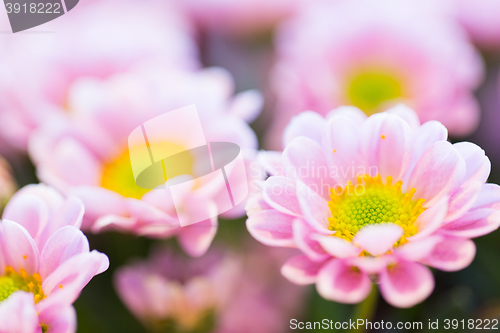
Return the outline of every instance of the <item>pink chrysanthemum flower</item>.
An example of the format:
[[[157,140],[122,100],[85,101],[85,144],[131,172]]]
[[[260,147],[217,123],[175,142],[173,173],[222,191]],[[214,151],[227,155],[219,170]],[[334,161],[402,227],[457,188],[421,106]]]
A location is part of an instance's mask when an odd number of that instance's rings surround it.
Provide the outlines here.
[[[87,238],[79,229],[84,211],[81,201],[75,198],[64,200],[62,196],[54,190],[44,185],[28,185],[15,194],[6,206],[0,226],[0,333],[62,332],[74,332],[76,327],[76,316],[71,305],[77,298],[84,286],[96,275],[106,270],[109,265],[108,257],[96,251],[90,252]]]
[[[479,116],[479,109],[472,92],[479,84],[482,74],[482,62],[479,55],[468,41],[465,34],[455,22],[444,14],[444,9],[423,5],[427,2],[385,0],[381,1],[354,0],[342,1],[320,1],[310,6],[284,25],[277,40],[279,54],[273,77],[273,84],[277,97],[277,115],[271,135],[278,133],[278,137],[269,138],[276,144],[290,117],[305,110],[313,110],[324,115],[330,110],[341,105],[354,105],[370,115],[402,102],[412,107],[422,121],[435,120],[441,121],[453,135],[467,134],[476,127]]]
[[[261,256],[258,266],[250,262],[245,262],[248,258],[236,254],[232,255],[210,252],[202,258],[190,259],[162,250],[156,252],[146,261],[136,262],[118,270],[115,276],[115,289],[122,300],[131,312],[148,328],[153,332],[161,332],[170,330],[176,332],[208,332],[213,333],[250,332],[276,333],[285,331],[288,313],[292,304],[298,305],[302,299],[294,285],[280,282],[279,286],[269,287],[269,279],[259,280],[258,275],[264,273],[269,277],[269,271],[263,272],[267,264],[274,263],[270,252],[264,261]]]
[[[372,280],[378,281],[380,291],[387,302],[398,307],[409,307],[424,300],[434,289],[434,279],[428,266],[447,271],[456,271],[468,266],[474,258],[476,245],[469,239],[484,235],[498,228],[500,221],[500,186],[493,184],[485,184],[490,171],[490,163],[483,150],[474,144],[467,142],[452,144],[447,141],[447,129],[437,121],[430,121],[420,125],[416,113],[400,104],[389,111],[368,117],[361,111],[353,107],[341,107],[331,112],[326,119],[313,112],[305,112],[293,119],[284,134],[285,149],[283,153],[264,152],[260,157],[267,170],[272,174],[262,185],[262,193],[249,201],[247,227],[255,238],[267,245],[298,247],[305,254],[291,259],[282,267],[282,272],[289,280],[301,284],[316,284],[318,292],[326,299],[348,303],[360,302],[368,295],[372,287]]]
[[[195,256],[203,254],[208,248],[217,230],[217,216],[182,228],[168,187],[164,190],[149,190],[139,187],[135,182],[129,155],[128,138],[131,132],[146,121],[165,113],[192,104],[196,105],[207,142],[233,142],[242,149],[244,159],[249,152],[249,160],[257,147],[257,138],[247,123],[256,117],[260,111],[262,101],[259,93],[253,90],[233,95],[232,77],[224,70],[214,68],[196,72],[165,70],[156,67],[111,77],[107,80],[88,79],[75,86],[70,93],[71,98],[69,104],[73,112],[72,116],[49,118],[33,136],[30,142],[30,154],[37,168],[38,176],[45,182],[57,188],[63,193],[76,196],[84,202],[86,210],[82,229],[90,229],[94,232],[111,229],[130,232],[140,235],[161,238],[177,236],[183,248],[190,254]],[[201,179],[197,187],[185,191],[181,213],[192,216],[213,216],[214,203],[225,200],[228,189]],[[153,143],[181,151],[190,134],[163,132],[158,135]],[[223,215],[227,217],[243,216],[245,212],[243,203]],[[195,170],[186,170],[186,176],[195,178]],[[227,173],[229,179],[236,177],[237,171]]]
[[[155,61],[181,68],[197,68],[199,64],[197,46],[191,35],[191,26],[183,16],[165,1],[150,2],[146,5],[140,1],[95,1],[89,4],[80,2],[70,16],[64,16],[44,25],[43,29],[55,32],[44,34],[22,34],[12,35],[4,34],[0,36],[1,51],[0,60],[0,139],[9,145],[0,145],[0,151],[6,154],[15,151],[25,151],[30,134],[36,129],[45,118],[54,113],[71,112],[68,108],[68,91],[74,82],[89,76],[103,78],[129,69],[143,62]]]

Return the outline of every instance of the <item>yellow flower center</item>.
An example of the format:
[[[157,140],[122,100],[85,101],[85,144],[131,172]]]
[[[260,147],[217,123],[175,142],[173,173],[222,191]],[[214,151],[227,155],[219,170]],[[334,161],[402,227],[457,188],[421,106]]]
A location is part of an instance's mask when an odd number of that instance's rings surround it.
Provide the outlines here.
[[[404,234],[399,242],[401,244],[406,242],[406,238],[415,235],[418,230],[414,224],[419,215],[426,209],[423,207],[424,199],[413,200],[413,196],[417,189],[413,188],[406,193],[401,192],[402,180],[392,184],[393,178],[388,176],[385,185],[381,180],[380,176],[371,177],[367,175],[357,177],[357,184],[353,185],[350,181],[345,188],[339,187],[331,190],[331,199],[328,203],[332,216],[329,220],[329,224],[330,230],[336,230],[335,235],[350,241],[359,230],[365,226],[373,224],[388,223],[395,223],[403,228]]]
[[[41,280],[40,275],[36,273],[32,275],[27,274],[27,273],[24,269],[20,269],[20,273],[17,273],[12,267],[8,266],[5,269],[5,275],[0,277],[0,302],[5,300],[13,293],[20,290],[33,293],[35,297],[35,304],[46,297],[43,293]]]
[[[395,75],[390,74],[378,71],[368,72],[363,72],[352,76],[348,82],[346,89],[346,93],[349,104],[356,106],[369,115],[376,113],[383,104],[404,97],[404,91],[401,79]]]
[[[130,157],[128,148],[121,155],[105,164],[103,169],[101,181],[101,186],[127,197],[139,199],[150,190],[138,186],[135,181],[132,169]],[[161,151],[168,155],[168,151],[175,152],[186,150],[181,145],[170,142],[161,142]],[[185,162],[182,166],[183,170],[181,170],[187,174],[192,174],[193,160]],[[149,156],[144,156],[148,159],[144,163],[150,163]]]

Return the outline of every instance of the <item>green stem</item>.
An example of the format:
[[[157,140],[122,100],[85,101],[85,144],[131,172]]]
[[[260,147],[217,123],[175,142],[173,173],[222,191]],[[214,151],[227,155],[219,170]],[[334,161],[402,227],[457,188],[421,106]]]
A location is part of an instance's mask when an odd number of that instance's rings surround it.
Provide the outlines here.
[[[378,302],[379,294],[377,285],[373,284],[372,289],[368,297],[363,301],[354,307],[351,317],[352,322],[358,319],[362,319],[366,321],[370,321],[374,317]],[[351,329],[350,332],[363,333],[365,330],[363,325],[363,328],[357,329]]]

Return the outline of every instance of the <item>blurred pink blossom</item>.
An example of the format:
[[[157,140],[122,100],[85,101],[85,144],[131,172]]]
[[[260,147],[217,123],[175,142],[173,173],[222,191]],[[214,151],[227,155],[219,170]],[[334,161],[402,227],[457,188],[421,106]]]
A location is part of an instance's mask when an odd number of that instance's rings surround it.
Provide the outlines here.
[[[142,62],[153,61],[179,68],[198,68],[197,49],[195,43],[191,36],[191,26],[181,15],[165,2],[152,2],[147,5],[138,1],[120,1],[118,7],[114,1],[96,1],[85,5],[81,4],[68,14],[26,33],[0,35],[0,43],[2,50],[0,57],[0,138],[10,145],[0,146],[0,152],[11,153],[13,149],[26,150],[29,135],[48,115],[55,113],[72,112],[68,107],[68,91],[72,83],[83,77],[93,77],[104,78],[118,72],[127,70]]]
[[[201,30],[210,30],[226,36],[245,37],[257,36],[272,32],[272,31],[278,23],[296,12],[300,9],[301,0],[275,0],[271,1],[261,0],[176,0],[176,2],[199,26]]]
[[[42,332],[41,328],[51,333],[76,332],[76,316],[71,305],[77,298],[84,286],[96,275],[106,270],[109,265],[108,257],[94,250],[90,253],[88,239],[79,229],[84,211],[82,202],[75,198],[65,199],[53,189],[42,184],[26,186],[15,194],[5,208],[0,226],[0,265],[3,270],[0,280],[0,332],[7,333]]]
[[[272,84],[277,96],[277,104],[274,125],[269,132],[269,139],[276,148],[283,129],[292,116],[304,110],[314,110],[324,115],[333,108],[343,105],[353,105],[370,114],[382,111],[392,105],[403,102],[415,109],[421,121],[440,120],[454,135],[468,134],[476,127],[479,117],[478,105],[472,94],[482,78],[482,62],[479,55],[468,41],[466,35],[440,6],[432,6],[427,2],[382,0],[378,1],[359,0],[339,1],[318,1],[283,25],[277,40],[278,58],[272,76]]]
[[[126,267],[119,269],[115,276],[115,289],[122,300],[132,313],[147,327],[152,331],[164,331],[169,329],[180,332],[195,332],[230,333],[234,332],[249,333],[257,332],[270,333],[284,332],[289,318],[290,304],[300,305],[301,298],[294,285],[281,281],[276,281],[277,288],[271,288],[262,281],[255,278],[255,271],[265,271],[264,263],[274,261],[268,257],[260,257],[261,265],[246,264],[245,258],[238,255],[225,254],[210,252],[202,258],[188,259],[163,250],[155,252],[147,262],[136,262]],[[294,300],[287,296],[295,296]]]
[[[116,229],[146,236],[161,238],[177,236],[182,247],[192,256],[202,255],[208,249],[217,229],[217,217],[181,228],[169,189],[146,190],[136,185],[131,166],[127,141],[130,133],[144,122],[164,113],[192,104],[196,104],[207,142],[233,142],[241,148],[246,162],[250,163],[257,147],[257,138],[246,122],[255,118],[260,111],[262,100],[258,91],[248,91],[233,95],[232,77],[224,70],[215,68],[194,72],[166,69],[156,66],[110,77],[106,80],[88,79],[77,82],[69,93],[68,105],[74,112],[70,116],[58,115],[48,119],[33,136],[30,142],[30,154],[36,166],[39,178],[68,195],[73,195],[81,199],[85,205],[84,228],[96,232],[106,229]],[[213,183],[200,181],[199,186],[186,192],[181,213],[197,215],[212,209],[227,191],[226,187],[215,187]],[[178,150],[190,133],[177,133],[175,137],[165,131],[156,143]],[[229,218],[244,215],[244,203],[222,215]],[[228,178],[243,177],[233,172],[227,174]],[[251,177],[260,175],[251,172],[247,164],[247,174]],[[195,177],[195,163],[189,176]]]
[[[455,14],[458,20],[467,31],[472,39],[479,47],[490,50],[500,50],[500,20],[498,19],[500,15],[500,2],[495,0],[450,0],[455,6]]]
[[[341,107],[328,114],[326,119],[314,112],[305,112],[293,118],[284,133],[285,149],[282,154],[277,152],[265,152],[259,157],[272,177],[261,183],[262,193],[249,201],[247,227],[251,234],[262,243],[272,246],[298,247],[304,254],[289,260],[282,268],[283,275],[297,284],[316,284],[317,290],[324,298],[345,303],[357,303],[366,298],[372,287],[372,280],[377,281],[382,295],[388,303],[398,307],[410,307],[428,298],[434,287],[434,279],[428,266],[447,271],[455,271],[468,267],[475,255],[476,247],[470,239],[487,234],[497,229],[500,224],[500,187],[495,184],[485,184],[490,172],[490,162],[480,147],[468,142],[448,143],[446,127],[436,121],[429,121],[421,125],[415,112],[401,104],[388,111],[367,117],[362,111],[353,107]]]

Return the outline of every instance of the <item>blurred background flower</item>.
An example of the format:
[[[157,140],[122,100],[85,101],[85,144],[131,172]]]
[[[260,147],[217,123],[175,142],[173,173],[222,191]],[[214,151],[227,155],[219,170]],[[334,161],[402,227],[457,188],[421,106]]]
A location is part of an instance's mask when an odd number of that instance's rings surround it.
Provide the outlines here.
[[[282,130],[292,115],[305,110],[314,110],[323,114],[340,105],[354,105],[369,115],[383,110],[402,101],[415,110],[422,121],[439,120],[455,135],[469,134],[476,127],[479,120],[479,108],[472,94],[482,78],[482,60],[468,40],[466,35],[454,21],[447,18],[437,6],[426,6],[427,2],[404,2],[388,0],[376,1],[355,0],[351,1],[319,1],[307,8],[283,26],[277,39],[278,56],[272,77],[274,89],[277,95],[277,104],[272,127],[268,135],[275,148]]]
[[[257,92],[249,91],[233,96],[232,78],[223,69],[210,69],[194,72],[167,69],[163,71],[161,64],[151,68],[115,75],[105,80],[94,78],[81,79],[70,88],[68,106],[72,114],[58,114],[47,119],[31,137],[29,149],[40,179],[57,188],[63,193],[81,198],[87,208],[82,229],[96,231],[115,229],[158,238],[178,236],[182,246],[190,255],[200,256],[208,249],[217,229],[217,217],[212,218],[190,226],[182,227],[169,189],[148,191],[136,185],[130,162],[128,143],[129,134],[144,122],[167,111],[191,104],[199,105],[201,122],[207,142],[234,142],[243,150],[249,165],[253,158],[252,150],[257,148],[256,136],[244,120],[253,120],[261,110],[261,98]],[[209,179],[200,183],[185,195],[181,209],[185,215],[195,215],[213,208],[210,203],[221,199],[221,193],[226,191],[226,187],[215,188]],[[171,150],[183,145],[186,140],[183,133],[173,134],[164,131],[156,142]],[[197,179],[196,159],[193,155],[187,173]],[[244,215],[243,204],[227,214],[237,217]],[[234,177],[229,171],[228,178]]]
[[[163,64],[178,68],[194,68],[198,67],[197,50],[191,35],[191,27],[188,21],[172,8],[168,3],[150,2],[146,5],[141,2],[131,0],[120,3],[119,15],[115,15],[116,7],[113,1],[96,1],[80,7],[69,16],[64,16],[44,26],[43,28],[53,33],[2,35],[2,53],[0,90],[3,97],[0,102],[0,135],[8,145],[1,145],[0,152],[9,153],[13,150],[26,150],[28,138],[32,131],[50,114],[68,112],[68,91],[72,84],[80,78],[87,77],[105,78],[115,73],[129,69],[145,61],[155,60]]]
[[[290,284],[279,281],[279,276],[266,271],[267,267],[276,270],[273,266],[280,262],[278,256],[254,249],[245,255],[232,254],[228,251],[220,252],[213,250],[200,259],[190,259],[184,256],[177,255],[164,249],[156,249],[148,260],[134,263],[118,270],[115,277],[115,289],[130,311],[152,332],[262,332],[277,333],[286,331],[287,316],[296,314],[303,295],[300,289]],[[253,261],[252,255],[259,255],[258,263]],[[260,254],[271,254],[265,259]],[[281,294],[276,292],[276,287],[282,290]]]

